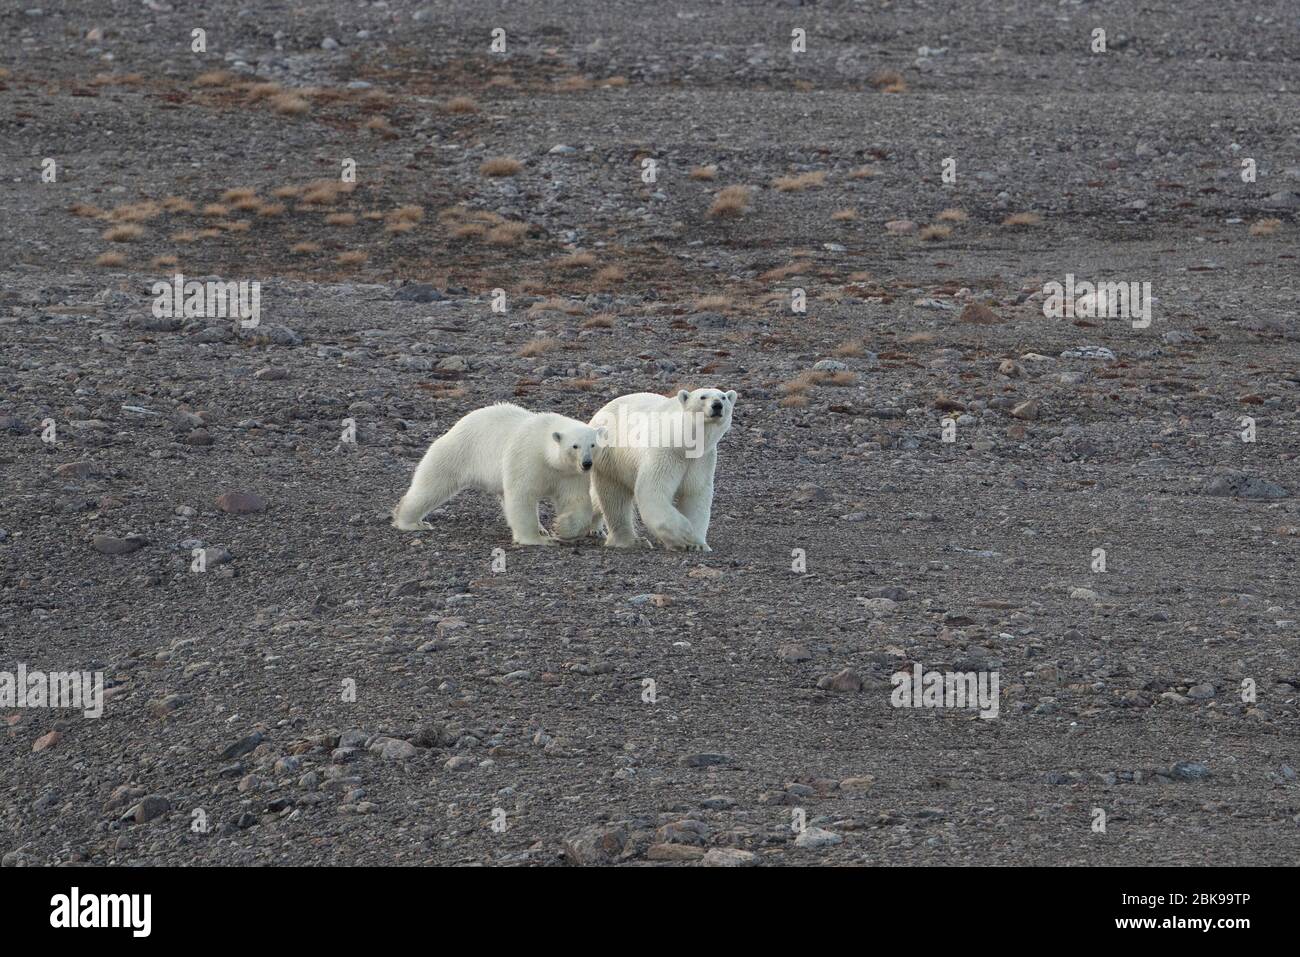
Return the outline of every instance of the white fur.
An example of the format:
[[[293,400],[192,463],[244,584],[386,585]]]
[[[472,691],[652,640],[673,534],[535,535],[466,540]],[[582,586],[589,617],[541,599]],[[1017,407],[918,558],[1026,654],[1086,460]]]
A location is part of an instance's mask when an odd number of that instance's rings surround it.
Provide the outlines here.
[[[402,530],[429,528],[423,517],[462,490],[469,488],[498,494],[516,545],[548,545],[556,542],[539,523],[538,503],[548,499],[556,509],[555,535],[566,540],[585,534],[592,520],[589,474],[581,465],[592,460],[598,438],[596,430],[576,420],[557,414],[531,412],[512,404],[502,403],[470,412],[432,444],[416,468],[410,488],[393,511],[393,525]]]
[[[611,401],[594,416],[590,424],[601,430],[602,443],[596,454],[591,495],[606,523],[606,546],[629,547],[637,544],[633,504],[650,534],[664,547],[676,550],[711,551],[706,539],[711,518],[718,441],[729,428],[737,393],[712,389],[699,389],[670,397],[649,393],[630,394]],[[629,420],[652,421],[651,432],[657,431],[660,437],[688,435],[686,417],[694,417],[700,445],[691,450],[679,443],[649,447],[626,433]],[[709,415],[717,401],[722,411],[716,418]]]

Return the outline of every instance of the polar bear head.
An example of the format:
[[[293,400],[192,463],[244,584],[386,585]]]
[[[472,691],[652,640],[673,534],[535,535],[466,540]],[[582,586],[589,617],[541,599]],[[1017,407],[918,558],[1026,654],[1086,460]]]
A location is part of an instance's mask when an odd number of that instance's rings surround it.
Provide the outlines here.
[[[724,392],[716,389],[701,388],[693,391],[681,390],[676,396],[685,413],[703,416],[706,427],[719,426],[724,432],[730,425],[733,409],[739,394],[733,390]]]
[[[594,451],[601,441],[598,430],[574,420],[572,425],[553,432],[551,436],[552,444],[550,459],[552,466],[560,471],[584,473],[592,469]]]

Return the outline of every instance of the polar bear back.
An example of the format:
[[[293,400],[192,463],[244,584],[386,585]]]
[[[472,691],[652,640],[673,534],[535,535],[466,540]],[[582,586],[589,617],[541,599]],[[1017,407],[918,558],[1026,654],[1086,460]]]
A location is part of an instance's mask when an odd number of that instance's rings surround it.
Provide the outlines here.
[[[446,453],[456,461],[466,485],[501,494],[503,489],[508,450],[529,439],[536,414],[510,403],[500,403],[471,412],[461,418],[445,436]]]
[[[673,446],[648,446],[624,443],[628,437],[621,431],[628,428],[632,416],[644,421],[657,420],[659,437],[672,433],[670,423],[680,420],[682,413],[680,401],[676,398],[653,393],[635,393],[616,398],[600,409],[590,422],[591,427],[607,429],[607,444],[601,449],[597,467],[607,475],[614,477],[630,488],[636,484],[638,474],[646,470],[674,469],[670,463],[684,461],[684,449]]]

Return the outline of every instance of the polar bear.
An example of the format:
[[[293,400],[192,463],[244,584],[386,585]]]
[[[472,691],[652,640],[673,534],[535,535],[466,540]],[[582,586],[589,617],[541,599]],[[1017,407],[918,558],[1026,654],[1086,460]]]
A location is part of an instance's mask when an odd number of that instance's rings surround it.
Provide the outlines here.
[[[665,547],[673,550],[711,551],[706,541],[710,521],[717,459],[716,445],[729,428],[738,392],[698,388],[669,397],[646,392],[621,396],[604,406],[589,423],[603,433],[592,476],[592,498],[606,522],[606,546],[629,547],[636,544],[633,504],[651,535]]]
[[[579,421],[557,414],[532,412],[507,402],[469,412],[432,444],[416,468],[410,487],[392,512],[393,526],[406,531],[432,527],[422,518],[463,489],[473,488],[499,495],[515,545],[552,545],[559,539],[575,539],[585,534],[593,521],[589,475],[599,438],[597,430]],[[542,498],[551,501],[557,514],[553,537],[539,524],[538,505]]]

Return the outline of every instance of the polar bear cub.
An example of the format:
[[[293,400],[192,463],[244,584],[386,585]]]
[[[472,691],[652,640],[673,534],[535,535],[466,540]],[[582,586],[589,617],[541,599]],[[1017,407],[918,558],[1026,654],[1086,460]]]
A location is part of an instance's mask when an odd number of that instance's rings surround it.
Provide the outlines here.
[[[416,468],[410,488],[393,510],[393,524],[402,531],[432,527],[422,518],[463,489],[473,488],[499,495],[515,545],[548,545],[557,543],[540,524],[537,507],[542,499],[552,502],[557,515],[553,528],[557,538],[570,539],[585,535],[592,521],[589,474],[599,437],[596,429],[565,416],[549,413],[534,413],[506,402],[469,412],[432,444]]]
[[[590,424],[604,433],[592,476],[592,498],[606,521],[606,546],[629,547],[637,544],[633,505],[652,536],[664,547],[676,550],[711,551],[706,540],[711,517],[718,442],[730,427],[737,392],[713,389],[698,389],[671,397],[648,393],[627,394],[610,402],[593,417]]]

